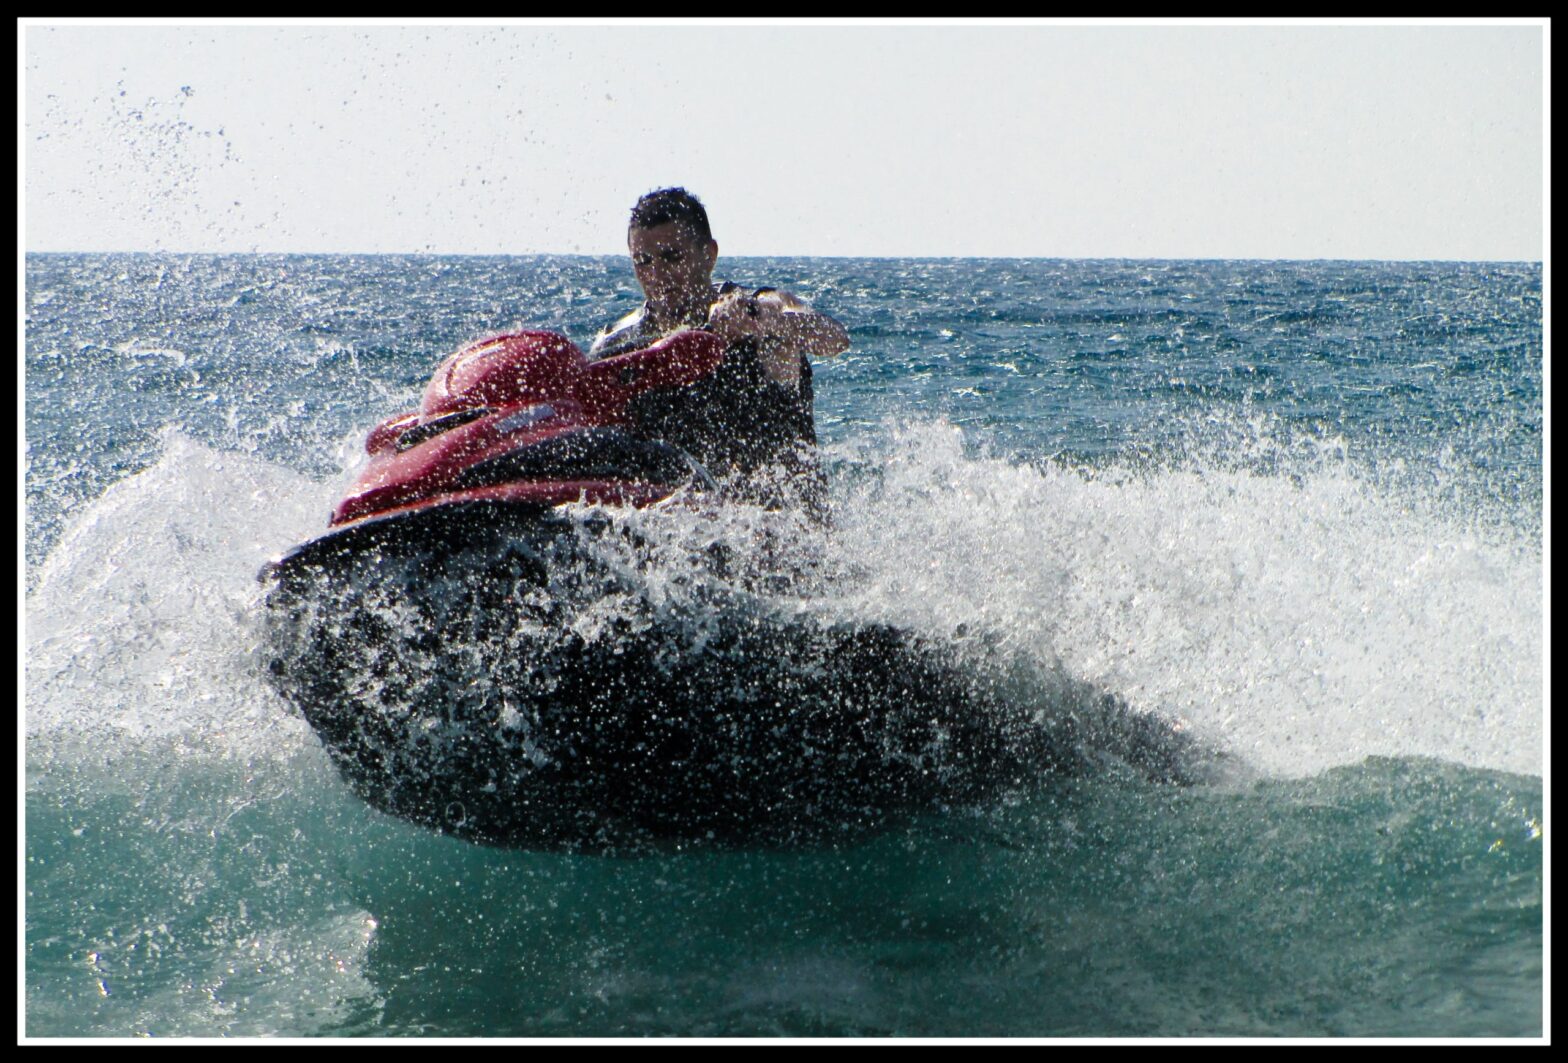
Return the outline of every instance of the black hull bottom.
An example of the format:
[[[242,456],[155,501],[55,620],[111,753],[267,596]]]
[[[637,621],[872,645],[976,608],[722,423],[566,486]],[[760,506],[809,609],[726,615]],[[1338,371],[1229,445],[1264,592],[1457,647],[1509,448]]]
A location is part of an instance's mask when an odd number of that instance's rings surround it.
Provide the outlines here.
[[[1192,750],[1167,724],[1078,685],[976,665],[954,646],[938,646],[885,626],[844,626],[784,615],[752,596],[710,584],[673,607],[624,564],[627,551],[603,549],[618,533],[545,514],[478,506],[363,529],[304,548],[267,574],[272,681],[314,727],[346,780],[367,802],[388,813],[477,842],[524,848],[627,851],[666,845],[812,845],[851,840],[921,813],[980,803],[1112,760],[1155,780],[1184,782]]]

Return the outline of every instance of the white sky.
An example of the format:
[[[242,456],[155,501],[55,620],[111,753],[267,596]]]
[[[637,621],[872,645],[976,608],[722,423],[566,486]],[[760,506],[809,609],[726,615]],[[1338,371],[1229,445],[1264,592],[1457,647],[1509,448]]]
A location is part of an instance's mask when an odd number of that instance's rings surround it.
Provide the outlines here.
[[[24,249],[612,254],[623,252],[627,210],[641,192],[682,183],[706,202],[723,252],[734,255],[1322,258],[1542,260],[1547,28],[1540,20],[1506,25],[832,25],[610,24],[475,26],[160,24],[94,25],[33,20],[22,27],[20,133]]]

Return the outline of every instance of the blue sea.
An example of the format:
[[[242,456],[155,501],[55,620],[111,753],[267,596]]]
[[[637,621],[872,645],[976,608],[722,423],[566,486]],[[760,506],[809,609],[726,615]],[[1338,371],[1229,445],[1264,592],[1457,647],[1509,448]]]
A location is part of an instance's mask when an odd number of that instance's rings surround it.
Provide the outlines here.
[[[363,434],[385,416],[413,408],[435,363],[468,340],[518,326],[561,330],[581,345],[641,298],[623,257],[27,255],[25,283],[25,1019],[27,1037],[1032,1037],[1540,1037],[1544,1034],[1543,276],[1540,264],[1162,261],[723,259],[721,276],[793,289],[849,328],[853,349],[815,367],[816,412],[835,518],[816,546],[845,577],[815,606],[845,623],[891,625],[936,640],[983,630],[991,646],[1155,714],[1213,751],[1213,777],[1181,787],[1108,771],[1043,784],[995,804],[936,812],[847,844],[601,856],[485,848],[375,812],[347,787],[309,726],[264,680],[257,572],[268,559],[316,535],[363,461]]]

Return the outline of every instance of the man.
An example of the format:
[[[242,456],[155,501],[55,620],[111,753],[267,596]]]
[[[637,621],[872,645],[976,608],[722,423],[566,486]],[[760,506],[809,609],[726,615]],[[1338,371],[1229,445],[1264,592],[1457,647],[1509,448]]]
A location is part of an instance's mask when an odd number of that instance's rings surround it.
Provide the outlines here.
[[[802,506],[820,517],[826,488],[816,462],[810,357],[835,357],[850,346],[844,327],[790,293],[770,288],[747,289],[730,282],[714,284],[712,276],[718,252],[703,205],[683,188],[666,188],[644,195],[633,209],[627,238],[635,275],[647,298],[643,305],[599,334],[588,353],[594,360],[645,348],[670,333],[684,328],[706,328],[726,340],[724,360],[716,371],[688,389],[647,393],[633,404],[632,417],[638,432],[682,446],[738,498],[774,507]]]

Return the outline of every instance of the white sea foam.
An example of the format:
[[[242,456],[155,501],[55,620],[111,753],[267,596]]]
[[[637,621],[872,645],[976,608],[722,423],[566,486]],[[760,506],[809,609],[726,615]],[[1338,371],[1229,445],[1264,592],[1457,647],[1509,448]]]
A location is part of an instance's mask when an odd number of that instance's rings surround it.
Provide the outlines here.
[[[213,450],[171,430],[164,437],[164,453],[153,466],[112,486],[71,522],[42,566],[26,605],[26,728],[28,734],[158,740],[179,737],[221,751],[277,749],[280,731],[295,739],[280,744],[294,749],[302,727],[254,674],[256,574],[266,558],[319,531],[339,484],[317,482],[243,454]]]
[[[850,490],[839,508],[841,550],[866,575],[841,607],[933,632],[977,625],[1022,650],[1123,695],[1136,707],[1180,717],[1266,772],[1303,775],[1373,755],[1432,755],[1468,764],[1539,775],[1542,770],[1542,555],[1531,537],[1437,513],[1405,494],[1378,490],[1339,454],[1265,475],[1201,458],[1157,470],[1045,468],[967,455],[960,432],[948,426],[926,424],[893,431],[878,456],[882,474]]]
[[[813,607],[846,620],[895,624],[938,635],[983,630],[999,652],[1021,653],[1123,696],[1135,707],[1175,716],[1264,772],[1301,775],[1374,755],[1431,755],[1471,765],[1540,775],[1542,768],[1542,553],[1538,539],[1444,515],[1407,494],[1378,490],[1340,454],[1266,473],[1202,458],[1151,470],[1039,466],[972,454],[954,427],[928,423],[886,429],[859,446],[840,448],[836,529],[809,544],[839,578]],[[28,735],[106,734],[119,741],[176,737],[219,751],[297,750],[307,733],[262,679],[257,656],[257,568],[269,557],[318,533],[357,456],[344,452],[345,474],[321,483],[249,456],[217,451],[170,432],[162,459],[82,509],[45,562],[27,602],[26,718]],[[666,516],[684,544],[700,531],[689,517]],[[744,523],[705,535],[743,540],[755,529]],[[656,574],[646,589],[655,599],[672,587]]]

